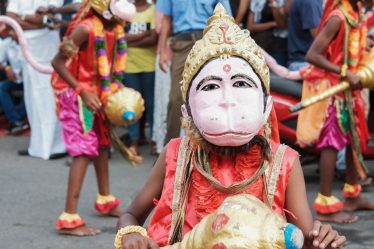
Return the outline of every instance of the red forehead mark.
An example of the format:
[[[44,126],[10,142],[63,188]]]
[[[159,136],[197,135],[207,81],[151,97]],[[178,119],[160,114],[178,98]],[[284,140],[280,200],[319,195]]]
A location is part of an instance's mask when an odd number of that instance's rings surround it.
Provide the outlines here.
[[[223,67],[223,70],[227,73],[229,73],[231,70],[231,66],[227,64],[226,63]]]

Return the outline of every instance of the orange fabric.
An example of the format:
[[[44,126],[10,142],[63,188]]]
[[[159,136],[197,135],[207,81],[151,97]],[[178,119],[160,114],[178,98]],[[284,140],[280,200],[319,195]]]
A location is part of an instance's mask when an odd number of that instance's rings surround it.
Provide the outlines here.
[[[298,119],[297,132],[297,139],[299,144],[303,146],[309,145],[318,141],[321,129],[323,128],[325,118],[327,114],[327,109],[331,100],[328,99],[302,110]],[[323,53],[324,56],[330,60],[333,64],[343,66],[344,56],[345,17],[340,9],[330,1],[328,10],[329,14],[324,13],[325,18],[321,19],[320,29],[325,26],[328,21],[333,17],[337,17],[341,20],[340,29],[334,40],[330,43]],[[312,66],[310,66],[304,76],[302,100],[322,92],[329,87],[340,83],[340,75]],[[366,42],[366,36],[367,30],[365,22],[361,22],[358,28],[351,27],[349,34],[348,49],[349,58],[348,69],[354,72],[356,72],[363,54],[361,52],[365,50]],[[354,111],[356,123],[356,128],[361,144],[363,150],[366,146],[366,141],[370,138],[365,120],[365,111],[359,90],[352,91]],[[359,20],[358,12],[354,12],[350,4],[347,8],[346,1],[341,0],[346,11],[357,20]],[[344,94],[341,93],[334,97],[340,98],[344,98]]]
[[[300,111],[297,123],[297,128],[296,132],[297,140],[301,147],[306,147],[316,142],[320,135],[321,130],[323,127],[327,114],[327,110],[329,103],[330,99],[328,98],[308,107]],[[330,81],[321,79],[318,83],[311,83],[305,79],[304,81],[302,91],[302,99],[306,99],[313,96],[326,90],[330,87]]]
[[[171,226],[173,193],[177,160],[181,137],[170,141],[167,148],[166,159],[165,158],[166,169],[163,189],[161,198],[157,204],[155,211],[150,221],[148,230],[149,236],[153,238],[160,246],[164,246],[168,244],[168,238]],[[183,229],[183,235],[187,233],[207,215],[215,210],[223,201],[228,195],[221,193],[214,189],[206,179],[198,172],[194,169],[192,175],[192,183],[187,202],[185,221]],[[210,154],[210,163],[213,175],[217,179],[223,184],[228,185],[236,181],[241,181],[245,178],[252,176],[259,166],[260,158],[259,149],[253,148],[250,152],[236,156],[235,160],[215,154]],[[298,153],[288,147],[283,158],[277,186],[277,190],[274,197],[274,203],[272,207],[275,212],[283,216],[284,214],[285,194],[290,173],[294,162]],[[242,193],[252,194],[262,201],[264,194],[264,186],[263,179],[261,178]],[[279,145],[278,143],[272,143],[272,148],[275,152]]]
[[[85,89],[89,89],[93,92],[96,92],[100,97],[100,83],[96,72],[97,72],[96,58],[95,54],[94,41],[95,38],[93,24],[93,17],[89,17],[81,22],[75,27],[85,27],[88,32],[88,38],[86,47],[82,49],[73,57],[71,62],[68,68],[70,72],[78,81],[81,86]],[[106,31],[106,38],[107,54],[110,68],[112,62],[113,52],[115,45],[115,37],[113,31]],[[54,90],[57,95],[65,89],[69,87],[69,85],[59,77],[53,85]],[[57,76],[55,72],[52,75],[52,79]]]

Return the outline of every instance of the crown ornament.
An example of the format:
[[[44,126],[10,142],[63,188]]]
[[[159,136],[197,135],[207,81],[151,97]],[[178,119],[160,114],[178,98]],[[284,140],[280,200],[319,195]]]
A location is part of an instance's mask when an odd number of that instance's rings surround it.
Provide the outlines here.
[[[203,38],[195,43],[186,60],[183,73],[183,79],[181,83],[181,88],[183,99],[186,101],[187,94],[192,80],[193,78],[203,65],[209,60],[213,58],[227,58],[234,56],[242,58],[248,62],[259,77],[263,83],[268,93],[270,87],[269,70],[260,48],[250,36],[250,32],[247,30],[242,30],[235,22],[234,18],[228,15],[225,9],[220,2],[216,6],[212,16],[208,19],[208,26],[204,29]]]
[[[95,11],[101,15],[107,10],[109,9],[109,7],[111,0],[88,0],[90,1],[90,5]]]

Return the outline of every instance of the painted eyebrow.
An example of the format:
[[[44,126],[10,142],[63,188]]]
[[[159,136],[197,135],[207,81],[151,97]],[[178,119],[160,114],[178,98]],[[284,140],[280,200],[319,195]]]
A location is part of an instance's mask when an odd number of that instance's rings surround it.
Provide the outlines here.
[[[220,77],[216,76],[208,76],[204,78],[198,83],[197,87],[196,85],[196,90],[200,90],[198,89],[202,86],[201,85],[208,81],[213,80],[221,81],[224,80]]]
[[[241,73],[237,74],[236,74],[231,77],[231,81],[232,80],[236,78],[244,78],[253,83],[256,88],[258,88],[257,84],[254,82],[252,78],[247,75],[243,74],[239,74]]]

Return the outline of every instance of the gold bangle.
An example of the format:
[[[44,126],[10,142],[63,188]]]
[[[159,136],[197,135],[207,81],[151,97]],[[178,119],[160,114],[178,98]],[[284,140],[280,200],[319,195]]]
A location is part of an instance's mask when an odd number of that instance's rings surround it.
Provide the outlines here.
[[[148,235],[146,229],[141,226],[137,226],[131,225],[132,226],[127,226],[122,228],[117,232],[115,240],[114,245],[116,249],[122,249],[122,240],[123,236],[132,233],[138,233],[144,237],[148,237]]]
[[[347,71],[348,67],[347,64],[343,64],[341,68],[340,76],[343,78],[347,76]]]

